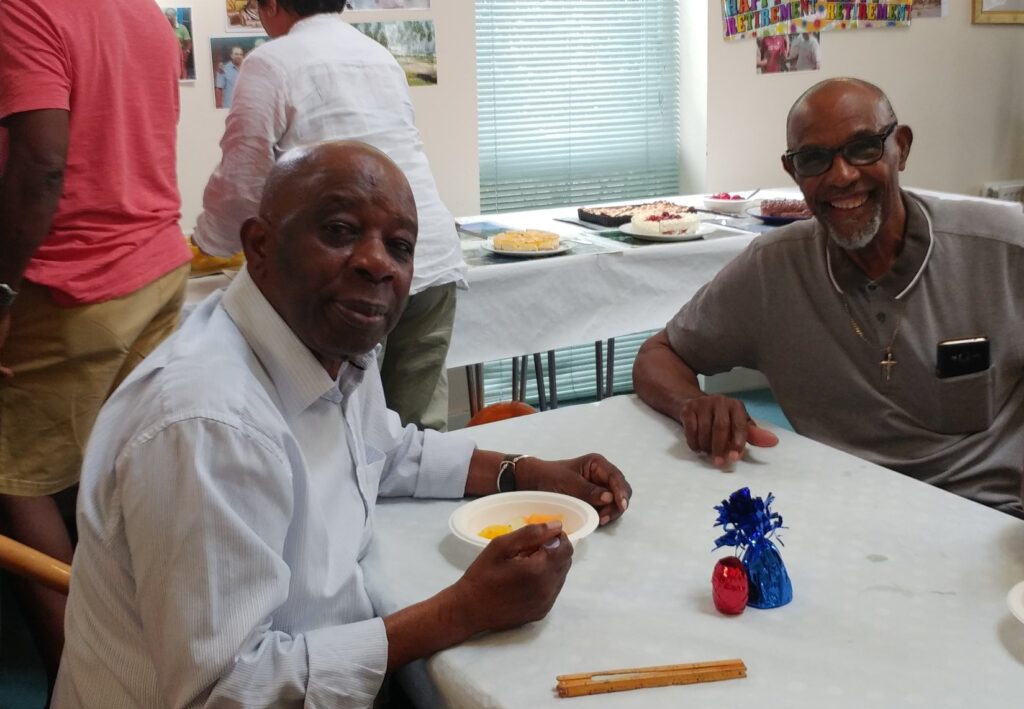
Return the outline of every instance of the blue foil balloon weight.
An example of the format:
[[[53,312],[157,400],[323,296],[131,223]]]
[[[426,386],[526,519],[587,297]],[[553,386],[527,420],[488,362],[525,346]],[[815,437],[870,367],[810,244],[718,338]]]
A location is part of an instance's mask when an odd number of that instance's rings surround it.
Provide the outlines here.
[[[793,596],[791,582],[779,551],[770,539],[762,539],[760,542],[747,548],[742,558],[747,568],[749,582],[748,599],[748,606],[756,608],[766,609],[780,607],[790,602]]]
[[[715,549],[726,546],[744,549],[742,559],[746,568],[749,581],[748,606],[764,609],[779,607],[789,603],[793,596],[791,583],[780,553],[771,538],[779,528],[783,528],[783,520],[780,514],[770,511],[774,497],[770,492],[765,501],[758,497],[752,497],[749,488],[740,488],[714,509],[718,512],[718,519],[714,526],[721,526],[725,532],[715,542]]]

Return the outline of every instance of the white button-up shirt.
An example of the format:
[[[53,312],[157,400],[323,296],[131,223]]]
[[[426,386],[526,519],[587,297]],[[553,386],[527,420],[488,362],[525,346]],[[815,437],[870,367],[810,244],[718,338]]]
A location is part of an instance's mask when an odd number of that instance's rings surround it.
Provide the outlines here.
[[[283,321],[243,270],[225,293],[212,294],[167,341],[132,373],[105,405],[90,438],[82,474],[78,514],[80,539],[74,561],[66,622],[66,642],[54,707],[318,706],[343,707],[370,706],[379,687],[387,664],[387,637],[364,589],[360,561],[372,536],[374,502],[377,496],[461,497],[473,446],[401,425],[397,415],[386,409],[374,353],[344,365],[334,381]]]
[[[234,93],[221,144],[222,160],[208,182],[193,239],[209,254],[228,255],[241,249],[239,231],[244,220],[257,215],[264,183],[276,159],[287,150],[327,140],[347,139],[365,142],[383,151],[402,169],[411,186],[417,207],[419,226],[411,294],[452,281],[465,286],[465,268],[453,217],[441,200],[418,132],[404,71],[386,49],[346,23],[338,14],[319,14],[298,21],[287,34],[263,45],[246,57]]]

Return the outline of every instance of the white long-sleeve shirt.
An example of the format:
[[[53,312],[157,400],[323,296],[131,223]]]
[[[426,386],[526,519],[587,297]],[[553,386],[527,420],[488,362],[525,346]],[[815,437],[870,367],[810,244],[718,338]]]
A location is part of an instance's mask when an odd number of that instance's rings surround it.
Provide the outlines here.
[[[327,140],[347,139],[365,142],[385,152],[402,170],[411,185],[417,207],[419,226],[411,294],[432,286],[455,282],[465,286],[465,268],[453,217],[441,201],[420,137],[404,71],[386,49],[349,25],[338,14],[318,14],[298,21],[287,34],[261,46],[244,59],[221,143],[222,159],[207,185],[193,238],[207,254],[228,255],[241,250],[239,231],[244,220],[256,215],[266,178],[277,157],[291,149]]]
[[[132,373],[105,405],[93,431],[85,457],[78,508],[79,544],[75,555],[66,621],[66,643],[55,695],[54,707],[132,707],[261,706],[370,707],[387,667],[387,637],[364,588],[360,561],[371,538],[376,496],[461,497],[473,446],[400,425],[397,415],[386,409],[374,354],[344,365],[336,382],[273,310],[244,270],[225,293],[212,294],[167,341]]]

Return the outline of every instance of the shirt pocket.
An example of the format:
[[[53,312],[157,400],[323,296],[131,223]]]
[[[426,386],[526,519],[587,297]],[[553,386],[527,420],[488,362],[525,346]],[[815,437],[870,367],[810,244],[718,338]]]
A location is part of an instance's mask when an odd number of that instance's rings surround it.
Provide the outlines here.
[[[993,407],[995,375],[995,369],[990,367],[983,371],[960,376],[934,380],[932,403],[932,427],[935,432],[945,434],[962,434],[978,432],[987,429],[991,424],[994,416]]]

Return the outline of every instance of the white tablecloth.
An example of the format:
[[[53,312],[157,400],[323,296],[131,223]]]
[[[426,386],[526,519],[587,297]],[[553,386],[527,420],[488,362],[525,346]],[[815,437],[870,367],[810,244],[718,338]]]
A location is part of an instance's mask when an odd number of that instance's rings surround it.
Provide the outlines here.
[[[516,630],[483,636],[411,667],[411,676],[430,680],[451,707],[814,707],[980,708],[1020,706],[1024,696],[1024,626],[1011,615],[1004,597],[1024,575],[1024,522],[781,430],[778,448],[756,450],[730,474],[715,470],[690,452],[675,426],[632,397],[615,397],[599,403],[556,410],[444,435],[475,438],[482,447],[563,458],[596,448],[622,467],[635,490],[631,507],[621,520],[581,542],[561,595],[547,619]],[[448,533],[447,520],[458,501],[382,501],[376,509],[375,540],[363,565],[377,610],[383,615],[429,596],[458,579],[472,555]],[[713,552],[715,504],[743,485],[762,497],[773,491],[786,525],[781,550],[794,586],[794,602],[776,610],[748,609],[736,618],[718,614],[711,603],[710,577],[715,561],[730,551]],[[649,689],[568,700],[555,697],[556,674],[718,659],[741,657],[748,666],[749,678],[703,685]]]
[[[609,253],[572,254],[468,269],[469,290],[459,291],[453,336],[446,363],[449,368],[591,342],[664,326],[668,320],[692,295],[753,239],[754,235],[721,230],[708,235],[704,240],[678,243],[656,243]],[[578,217],[574,207],[459,219],[464,222],[483,218],[518,228],[544,229],[564,235],[588,234],[587,230],[555,220]],[[684,205],[703,206],[699,195],[666,198]]]
[[[453,334],[447,361],[449,368],[597,341],[664,326],[671,316],[755,237],[722,230],[711,234],[701,241],[651,244],[610,253],[572,254],[469,268],[467,279],[470,289],[459,291]],[[574,207],[461,218],[463,223],[484,219],[519,228],[545,229],[570,237],[576,235],[601,240],[586,229],[555,220],[578,216]],[[194,304],[212,290],[228,283],[221,275],[190,280],[186,302]],[[800,197],[796,188],[763,190],[757,198]],[[665,198],[683,204],[702,207],[702,196],[692,195]],[[954,199],[977,199],[965,196],[917,190],[925,194]],[[464,246],[478,249],[479,240],[469,239]]]

